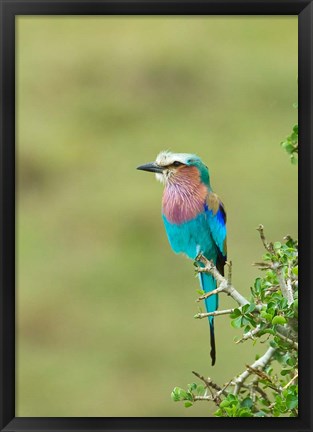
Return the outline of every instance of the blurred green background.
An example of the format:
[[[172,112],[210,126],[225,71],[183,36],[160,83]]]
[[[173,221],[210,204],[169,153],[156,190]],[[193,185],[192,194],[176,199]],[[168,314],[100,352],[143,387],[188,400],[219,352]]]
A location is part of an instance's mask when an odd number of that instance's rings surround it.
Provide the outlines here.
[[[17,18],[17,145],[18,179],[17,228],[17,416],[208,416],[216,410],[212,404],[200,403],[188,409],[171,401],[170,394],[174,386],[184,386],[196,380],[190,372],[195,370],[221,384],[226,382],[266,349],[264,345],[234,344],[233,338],[238,334],[225,316],[216,318],[217,364],[213,369],[210,364],[208,322],[192,319],[198,308],[196,302],[198,284],[191,261],[174,254],[168,245],[160,214],[162,187],[151,174],[136,171],[136,166],[153,160],[160,150],[197,153],[209,165],[213,189],[223,198],[228,214],[228,252],[233,264],[233,284],[246,295],[258,272],[251,264],[261,258],[263,250],[256,228],[262,222],[268,239],[280,240],[287,234],[297,236],[297,170],[279,144],[297,121],[297,112],[291,105],[297,101],[297,17],[27,17]],[[220,309],[234,304],[221,295]]]

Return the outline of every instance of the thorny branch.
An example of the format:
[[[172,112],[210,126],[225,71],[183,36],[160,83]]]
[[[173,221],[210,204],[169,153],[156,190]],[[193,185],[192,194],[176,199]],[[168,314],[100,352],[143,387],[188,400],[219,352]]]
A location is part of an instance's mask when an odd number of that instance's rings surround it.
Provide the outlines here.
[[[268,381],[268,386],[277,392],[284,390],[280,387],[275,386],[270,377],[262,371],[271,361],[276,350],[274,348],[270,347],[263,355],[251,365],[247,365],[245,371],[243,372],[233,380],[231,380],[226,384],[222,388],[211,380],[211,378],[206,378],[193,370],[193,374],[203,381],[206,387],[210,392],[212,394],[208,395],[194,396],[194,401],[204,400],[208,401],[212,401],[219,405],[221,395],[227,396],[229,393],[237,395],[242,387],[249,388],[252,393],[258,392],[264,399],[268,399],[267,394],[259,387],[257,382],[254,380],[248,384],[244,384],[246,380],[250,375],[254,374]],[[233,387],[232,391],[225,390],[231,385]],[[289,385],[297,378],[295,377],[288,385]]]
[[[249,301],[243,296],[231,285],[227,279],[220,274],[213,262],[209,260],[201,253],[196,257],[196,261],[201,262],[205,267],[197,267],[197,272],[205,272],[211,274],[219,284],[218,288],[200,296],[196,301],[200,301],[207,298],[220,292],[224,292],[229,295],[241,306],[246,305],[244,304],[249,304]]]
[[[210,378],[206,378],[202,375],[193,371],[193,374],[199,378],[205,385],[206,389],[212,394],[208,395],[207,392],[202,396],[194,396],[194,401],[201,400],[209,400],[215,402],[218,406],[221,401],[220,396],[229,394],[238,395],[243,387],[250,391],[251,399],[255,402],[257,392],[264,400],[268,401],[269,407],[273,406],[270,402],[268,395],[259,385],[259,379],[266,381],[266,385],[277,393],[280,394],[297,380],[298,376],[298,370],[296,369],[293,378],[283,387],[275,383],[270,375],[266,374],[264,370],[272,361],[277,348],[270,346],[263,355],[250,365],[247,365],[245,370],[234,379],[230,381],[222,387],[217,384]],[[204,266],[197,266],[197,272],[205,272],[211,274],[217,282],[217,289],[202,295],[196,301],[198,302],[216,294],[223,292],[232,297],[239,307],[206,313],[197,313],[194,318],[201,319],[212,316],[218,316],[231,314],[238,308],[241,312],[244,305],[251,303],[236,290],[232,284],[231,279],[232,267],[230,262],[225,263],[229,266],[228,277],[226,278],[220,274],[213,262],[209,260],[201,253],[195,259]],[[261,269],[271,269],[276,273],[279,284],[274,287],[269,287],[269,292],[274,292],[280,288],[282,294],[287,300],[289,307],[294,300],[293,285],[297,287],[297,283],[291,274],[291,268],[288,264],[287,275],[285,275],[283,266],[277,263],[270,263],[264,262],[258,264]],[[269,323],[267,327],[261,325],[262,321],[259,317],[262,310],[266,305],[260,302],[255,305],[251,313],[256,315],[256,322],[259,322],[256,327],[245,333],[236,343],[242,342],[248,339],[255,339],[260,332],[271,327]],[[292,349],[298,350],[298,343],[292,339],[297,337],[295,332],[292,327],[287,324],[283,325],[278,324],[275,331],[275,335],[290,345]],[[258,230],[265,249],[271,254],[275,254],[275,249],[273,243],[266,241],[263,225],[259,225]],[[255,378],[246,383],[246,379],[255,374]],[[233,390],[226,390],[230,385]]]
[[[249,367],[234,380],[234,385],[235,385],[234,389],[233,394],[237,395],[245,380],[253,373],[259,368],[263,369],[271,360],[276,350],[274,348],[270,347],[265,353],[264,355],[257,360]]]
[[[221,401],[220,398],[220,393],[222,390],[222,388],[213,382],[209,377],[207,378],[194,371],[192,371],[192,373],[204,382],[206,389],[210,391],[211,395],[211,397],[210,399],[216,403],[218,405],[219,405]],[[215,390],[218,392],[214,394],[213,390]],[[207,397],[207,391],[204,396],[205,397]],[[225,392],[223,393],[226,395],[227,395]]]
[[[261,224],[260,224],[257,229],[259,231],[260,237],[264,246],[264,247],[268,252],[273,253],[274,253],[274,248],[273,243],[267,243],[264,233],[264,226]]]

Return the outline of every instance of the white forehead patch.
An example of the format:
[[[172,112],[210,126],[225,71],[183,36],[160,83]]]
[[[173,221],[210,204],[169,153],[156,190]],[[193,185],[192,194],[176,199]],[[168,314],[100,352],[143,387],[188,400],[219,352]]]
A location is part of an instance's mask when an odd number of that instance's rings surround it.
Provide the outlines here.
[[[160,166],[167,166],[172,164],[176,161],[180,162],[184,164],[190,159],[195,157],[194,155],[185,153],[174,153],[167,151],[163,151],[158,154],[155,162]]]

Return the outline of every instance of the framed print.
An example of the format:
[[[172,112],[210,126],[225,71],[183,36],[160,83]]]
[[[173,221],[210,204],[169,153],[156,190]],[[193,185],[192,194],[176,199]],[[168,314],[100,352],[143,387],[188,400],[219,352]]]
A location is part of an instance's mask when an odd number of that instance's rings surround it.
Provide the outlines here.
[[[303,1],[113,1],[23,1],[1,0],[1,416],[1,431],[220,430],[311,431],[311,349],[312,327],[311,271],[312,59],[312,1]]]

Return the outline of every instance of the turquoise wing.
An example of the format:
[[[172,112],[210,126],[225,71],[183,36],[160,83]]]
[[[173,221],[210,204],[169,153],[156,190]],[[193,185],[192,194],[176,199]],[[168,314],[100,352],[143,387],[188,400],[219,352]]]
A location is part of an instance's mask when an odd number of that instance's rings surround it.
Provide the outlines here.
[[[205,207],[210,232],[218,251],[216,265],[220,272],[224,274],[223,270],[227,256],[227,242],[226,219],[226,212],[223,203],[215,193],[209,192]]]

